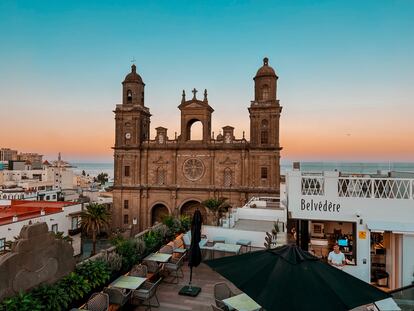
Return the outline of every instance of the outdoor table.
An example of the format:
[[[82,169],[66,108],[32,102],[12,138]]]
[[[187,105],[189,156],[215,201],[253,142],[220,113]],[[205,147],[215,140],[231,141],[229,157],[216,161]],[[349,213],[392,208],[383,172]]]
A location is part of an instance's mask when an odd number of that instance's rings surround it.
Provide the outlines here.
[[[110,284],[110,286],[119,288],[128,289],[134,290],[139,288],[147,279],[142,277],[128,276],[122,275]]]
[[[217,251],[228,252],[238,254],[240,251],[241,245],[234,244],[220,243],[216,243],[213,247],[214,250]]]
[[[261,306],[258,304],[251,298],[247,295],[247,294],[243,293],[238,295],[222,300],[222,302],[231,308],[240,311],[255,311],[260,310]]]
[[[169,261],[172,256],[172,254],[156,253],[155,253],[148,255],[145,259],[144,257],[144,261],[153,261],[161,263],[165,263]]]
[[[172,251],[175,253],[184,254],[187,250],[184,248],[176,248]]]

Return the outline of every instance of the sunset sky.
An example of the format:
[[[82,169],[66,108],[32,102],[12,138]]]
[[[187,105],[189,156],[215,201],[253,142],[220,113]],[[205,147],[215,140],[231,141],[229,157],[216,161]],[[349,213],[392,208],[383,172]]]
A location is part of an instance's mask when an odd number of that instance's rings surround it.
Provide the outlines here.
[[[183,88],[189,95],[192,88],[208,89],[210,105],[215,109],[213,116],[213,130],[217,135],[222,126],[232,125],[240,138],[244,129],[249,135],[249,120],[247,108],[253,98],[253,77],[266,55],[278,75],[278,97],[283,107],[281,123],[282,160],[369,161],[414,161],[414,0],[302,1],[171,1],[37,1],[1,0],[0,7],[0,146],[45,154],[47,158],[55,158],[59,150],[65,159],[73,161],[111,161],[114,136],[114,115],[112,111],[121,100],[121,82],[130,69],[131,59],[135,58],[138,71],[146,84],[146,104],[153,115],[151,122],[152,137],[157,126],[167,126],[170,139],[179,131],[179,105]]]

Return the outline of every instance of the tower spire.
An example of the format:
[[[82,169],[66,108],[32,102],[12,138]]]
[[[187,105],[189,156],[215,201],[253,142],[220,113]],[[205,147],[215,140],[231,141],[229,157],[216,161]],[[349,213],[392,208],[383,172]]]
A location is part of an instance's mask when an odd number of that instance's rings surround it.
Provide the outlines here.
[[[182,96],[182,101],[180,102],[184,103],[186,99],[185,89],[184,91],[183,89]]]
[[[208,93],[207,95],[207,89],[205,89],[204,92],[204,102],[207,102],[208,101],[207,97]]]

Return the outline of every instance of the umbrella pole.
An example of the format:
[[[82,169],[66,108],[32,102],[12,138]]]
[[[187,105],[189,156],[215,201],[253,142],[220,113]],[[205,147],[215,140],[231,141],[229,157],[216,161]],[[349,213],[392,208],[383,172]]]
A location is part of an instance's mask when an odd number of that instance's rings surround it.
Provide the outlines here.
[[[193,270],[192,272],[193,267],[191,265],[190,270],[190,274],[189,287],[190,291],[191,289],[192,275]]]

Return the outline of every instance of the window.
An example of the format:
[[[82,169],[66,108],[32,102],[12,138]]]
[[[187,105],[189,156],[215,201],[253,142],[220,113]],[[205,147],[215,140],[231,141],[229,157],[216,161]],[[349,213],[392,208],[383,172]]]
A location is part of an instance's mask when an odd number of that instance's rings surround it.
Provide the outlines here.
[[[264,100],[268,100],[269,98],[269,87],[266,85],[264,85],[262,89],[262,99]]]
[[[262,132],[261,130],[261,144],[268,144],[268,132],[267,130],[263,130]]]
[[[129,224],[129,215],[124,215],[124,224]]]
[[[72,217],[71,225],[71,229],[74,230],[79,228],[79,218],[77,217]]]
[[[268,171],[267,167],[261,167],[261,178],[263,179],[267,179],[268,177]]]
[[[226,168],[224,171],[224,183],[223,181],[224,187],[231,187],[232,183],[232,170],[230,168]]]
[[[268,120],[264,119],[261,122],[261,144],[268,144],[268,132],[269,128],[268,124]]]
[[[166,173],[165,170],[162,168],[158,168],[157,171],[157,178],[156,183],[159,185],[165,185],[166,175],[165,177]]]
[[[56,234],[58,233],[58,224],[53,224],[51,228],[53,230],[50,230]]]
[[[124,175],[125,177],[129,177],[130,175],[130,166],[125,166],[124,169]]]
[[[127,100],[128,102],[132,102],[132,91],[131,90],[127,90]]]
[[[129,200],[124,200],[124,209],[128,209],[129,207]]]
[[[4,251],[5,249],[5,244],[6,240],[7,239],[4,238],[0,239],[0,251]]]

